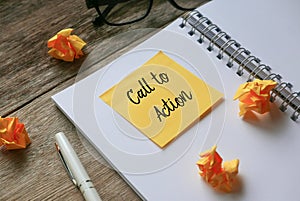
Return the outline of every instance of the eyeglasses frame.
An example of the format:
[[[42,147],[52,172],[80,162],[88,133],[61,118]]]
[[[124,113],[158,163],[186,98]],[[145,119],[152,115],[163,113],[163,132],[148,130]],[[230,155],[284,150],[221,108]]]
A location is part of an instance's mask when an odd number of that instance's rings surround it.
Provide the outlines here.
[[[88,6],[88,8],[94,7],[96,10],[99,16],[97,17],[96,18],[94,22],[95,25],[102,25],[104,21],[104,23],[111,26],[121,26],[131,24],[142,20],[146,18],[149,14],[152,8],[153,2],[153,0],[149,0],[149,4],[146,12],[145,15],[139,18],[127,22],[117,23],[112,23],[106,20],[106,17],[113,8],[119,3],[130,1],[131,0],[105,0],[100,3],[101,2],[97,2],[95,6],[95,4]],[[176,0],[168,0],[168,1],[171,5],[177,9],[184,11],[190,11],[196,9],[194,8],[185,8],[178,5],[175,1]],[[102,13],[101,10],[100,12],[99,6],[103,6],[105,5],[107,6]]]

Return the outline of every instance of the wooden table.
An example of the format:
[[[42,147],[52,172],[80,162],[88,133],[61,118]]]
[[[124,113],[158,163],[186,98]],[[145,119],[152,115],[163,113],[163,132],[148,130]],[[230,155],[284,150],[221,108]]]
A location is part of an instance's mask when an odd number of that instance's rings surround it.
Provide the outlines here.
[[[155,0],[151,13],[145,20],[128,26],[114,27],[104,25],[100,27],[94,27],[92,21],[96,15],[96,11],[87,9],[84,0],[45,1],[35,0],[28,1],[24,0],[0,1],[0,76],[1,80],[0,89],[0,117],[17,116],[25,125],[32,142],[28,148],[21,150],[8,151],[0,153],[0,200],[83,200],[81,193],[71,182],[59,158],[54,145],[54,135],[58,132],[62,131],[66,134],[91,178],[96,188],[103,200],[140,200],[138,196],[120,176],[117,172],[107,165],[99,154],[95,152],[69,121],[54,104],[49,97],[73,84],[80,69],[81,65],[97,45],[102,44],[104,54],[98,57],[104,65],[112,61],[135,44],[129,45],[134,38],[116,42],[112,38],[129,30],[135,30],[143,28],[162,28],[182,14],[182,12],[175,9],[165,0]],[[83,49],[85,56],[73,62],[65,62],[51,58],[47,53],[47,40],[61,30],[69,27],[74,28],[73,33],[81,37],[88,44]],[[150,29],[144,38],[158,30]],[[136,36],[142,38],[143,34]]]

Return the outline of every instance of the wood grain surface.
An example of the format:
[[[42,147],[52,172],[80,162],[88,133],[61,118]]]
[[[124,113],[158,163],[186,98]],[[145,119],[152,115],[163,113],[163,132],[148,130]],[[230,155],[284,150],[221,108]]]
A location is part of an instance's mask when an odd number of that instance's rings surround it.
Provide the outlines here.
[[[113,27],[105,25],[98,27],[93,26],[92,21],[96,14],[95,9],[88,10],[83,0],[46,1],[38,0],[0,0],[0,98],[0,117],[17,116],[25,125],[32,142],[28,148],[21,150],[8,151],[0,153],[0,200],[83,200],[82,195],[69,179],[56,152],[54,145],[54,137],[55,133],[62,131],[66,134],[91,178],[96,188],[103,200],[140,200],[138,196],[118,174],[115,170],[108,166],[103,159],[76,130],[70,122],[60,111],[51,100],[51,96],[74,83],[78,76],[81,65],[93,50],[101,45],[101,54],[97,58],[104,65],[116,58],[122,53],[177,18],[182,12],[175,9],[165,0],[155,0],[151,13],[145,20],[134,24],[120,27]],[[50,57],[47,53],[47,40],[63,28],[74,28],[74,33],[88,43],[84,49],[85,56],[71,63],[57,60]],[[155,28],[148,29],[142,34],[137,34],[126,38],[117,36],[128,31],[146,28]],[[89,69],[84,71],[89,73],[96,69]],[[119,41],[114,41],[116,36]]]

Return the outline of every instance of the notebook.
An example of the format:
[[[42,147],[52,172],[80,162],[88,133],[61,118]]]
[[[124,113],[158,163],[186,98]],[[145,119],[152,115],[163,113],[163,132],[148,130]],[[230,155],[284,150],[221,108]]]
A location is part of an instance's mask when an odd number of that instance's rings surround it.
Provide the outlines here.
[[[298,10],[300,3],[295,0],[286,1],[232,0],[225,1],[215,0],[176,20],[168,26],[113,62],[66,89],[51,97],[57,105],[79,130],[143,200],[241,200],[245,201],[260,200],[298,200],[300,196],[299,188],[300,182],[300,159],[297,155],[300,151],[300,137],[299,110],[300,100],[298,91],[300,87],[298,61],[300,55],[298,50],[300,27],[297,21],[300,17]],[[212,108],[211,112],[180,135],[165,148],[161,149],[110,107],[99,99],[100,95],[116,84],[155,55],[158,51],[162,51],[169,57],[216,89],[224,94],[224,100]],[[236,192],[225,194],[214,191],[199,175],[196,163],[199,159],[199,153],[208,149],[217,143],[219,154],[227,161],[236,158],[240,160],[239,173],[240,187]],[[232,100],[239,85],[255,77],[261,79],[274,79],[280,83],[271,94],[271,112],[263,115],[255,114],[247,118],[239,117],[238,101]]]

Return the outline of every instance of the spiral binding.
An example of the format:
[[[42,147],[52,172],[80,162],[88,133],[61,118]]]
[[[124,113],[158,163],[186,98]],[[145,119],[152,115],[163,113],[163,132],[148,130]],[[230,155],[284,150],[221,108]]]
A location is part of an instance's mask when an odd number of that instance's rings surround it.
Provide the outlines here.
[[[195,10],[188,13],[182,17],[182,22],[179,26],[183,28],[189,25],[191,28],[188,34],[192,36],[196,33],[198,33],[200,37],[196,40],[201,44],[203,43],[206,38],[209,42],[208,45],[207,50],[211,52],[216,46],[218,49],[217,58],[221,60],[224,56],[225,53],[228,57],[227,67],[231,68],[235,64],[239,65],[236,72],[240,77],[246,71],[249,75],[247,82],[254,79],[269,80],[273,80],[279,83],[272,91],[270,97],[270,101],[274,102],[278,96],[281,100],[279,108],[282,112],[285,112],[289,106],[293,111],[291,119],[295,121],[299,118],[300,114],[300,92],[293,92],[291,83],[281,81],[282,78],[281,75],[271,72],[271,67],[261,63],[260,59],[252,55],[250,51],[240,45],[236,40],[232,39],[227,33],[223,31],[215,24],[211,22],[208,18],[203,16],[199,11]]]
[[[272,74],[274,74],[274,78],[277,78],[279,77],[275,75],[277,74],[271,73],[270,73],[271,69],[271,67],[267,66],[264,64],[260,64],[260,65],[256,67],[253,71],[254,72],[249,73],[249,76],[247,82],[252,81],[256,76],[258,74],[262,71],[265,70],[267,70],[270,74],[267,76],[264,78],[265,80],[269,78],[270,77],[270,79],[274,79],[271,77],[269,76]],[[281,76],[280,76],[278,80],[282,79],[281,78]]]

